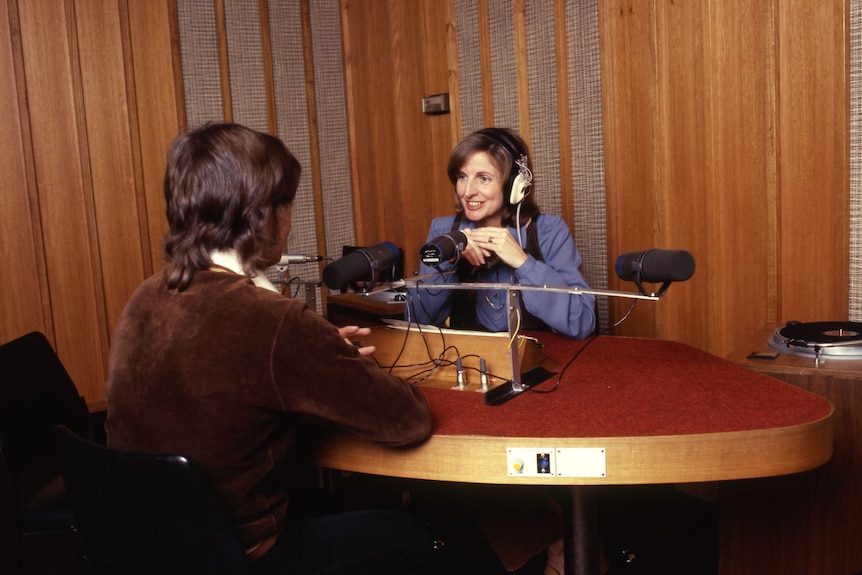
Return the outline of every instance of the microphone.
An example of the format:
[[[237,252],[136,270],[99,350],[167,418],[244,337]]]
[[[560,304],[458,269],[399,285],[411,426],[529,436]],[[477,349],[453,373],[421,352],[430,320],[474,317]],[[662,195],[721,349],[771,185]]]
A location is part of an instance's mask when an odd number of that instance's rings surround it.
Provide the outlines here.
[[[393,243],[386,241],[370,247],[358,249],[323,268],[322,277],[324,282],[328,288],[342,290],[349,285],[361,281],[376,281],[379,272],[392,266],[398,261],[399,250]]]
[[[450,260],[461,253],[467,247],[467,241],[466,236],[461,230],[456,230],[446,234],[442,234],[420,248],[419,254],[419,258],[422,263],[426,265],[436,265]],[[492,253],[486,260],[484,265],[474,267],[474,271],[478,267],[490,270],[499,264],[500,260],[496,253]]]
[[[421,247],[419,253],[420,262],[426,265],[436,265],[449,260],[455,257],[466,248],[467,242],[466,236],[461,230],[456,230],[445,234],[439,235],[430,242]]]
[[[693,274],[695,269],[695,264],[693,256],[685,250],[672,250],[650,249],[645,251],[625,253],[618,257],[615,266],[616,272],[619,278],[626,281],[660,283],[688,280]]]
[[[325,258],[319,255],[313,256],[314,255],[291,254],[283,254],[277,265],[282,266],[287,266],[293,264],[297,264],[317,262],[322,262]]]

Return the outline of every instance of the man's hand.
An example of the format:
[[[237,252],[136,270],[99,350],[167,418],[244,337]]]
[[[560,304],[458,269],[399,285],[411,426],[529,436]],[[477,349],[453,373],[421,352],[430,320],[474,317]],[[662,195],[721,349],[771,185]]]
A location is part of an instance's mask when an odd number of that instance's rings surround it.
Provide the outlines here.
[[[370,334],[370,329],[366,327],[362,328],[355,326],[346,326],[339,328],[339,333],[348,345],[357,347],[357,349],[361,355],[372,355],[376,350],[375,346],[362,346],[357,344],[357,338],[363,336]]]

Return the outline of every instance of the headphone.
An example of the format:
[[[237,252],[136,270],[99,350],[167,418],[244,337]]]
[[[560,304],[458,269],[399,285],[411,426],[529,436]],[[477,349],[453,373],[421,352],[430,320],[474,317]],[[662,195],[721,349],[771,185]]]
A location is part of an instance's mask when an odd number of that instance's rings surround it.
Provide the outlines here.
[[[528,158],[526,152],[517,140],[508,131],[497,128],[486,128],[478,131],[478,133],[486,136],[505,149],[514,162],[503,191],[507,196],[509,205],[514,206],[523,201],[531,191],[532,174],[528,166]]]

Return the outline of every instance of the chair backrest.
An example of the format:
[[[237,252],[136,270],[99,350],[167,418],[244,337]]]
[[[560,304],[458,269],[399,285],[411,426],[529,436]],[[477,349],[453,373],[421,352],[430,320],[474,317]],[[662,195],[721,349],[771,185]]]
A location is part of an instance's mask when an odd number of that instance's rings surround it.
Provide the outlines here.
[[[92,433],[87,406],[51,345],[41,332],[32,332],[0,346],[0,572],[18,573],[23,569],[21,545],[25,537],[65,532],[72,513],[66,503],[54,447],[53,430],[55,425],[64,424],[83,435]]]
[[[97,572],[101,570],[115,574],[242,574],[250,572],[242,545],[198,468],[186,457],[177,454],[133,452],[113,449],[85,439],[63,426],[57,426],[55,436],[63,476],[75,516],[74,528],[87,562]]]
[[[14,475],[42,458],[54,455],[53,429],[55,425],[62,424],[82,435],[90,436],[91,430],[88,409],[68,373],[45,336],[39,332],[32,332],[0,346],[0,436],[2,440],[7,465]]]

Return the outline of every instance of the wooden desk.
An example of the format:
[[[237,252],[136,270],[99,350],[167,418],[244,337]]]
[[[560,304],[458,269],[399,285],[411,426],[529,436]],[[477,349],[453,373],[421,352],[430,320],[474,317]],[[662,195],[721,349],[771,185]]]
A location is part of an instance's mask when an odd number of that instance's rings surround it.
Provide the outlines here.
[[[677,342],[602,336],[593,341],[566,371],[557,391],[549,394],[525,393],[500,407],[486,407],[481,393],[434,388],[424,388],[434,419],[434,435],[423,445],[410,449],[386,448],[341,432],[322,436],[315,448],[316,462],[323,467],[387,476],[473,483],[576,486],[694,482],[769,477],[812,469],[828,461],[832,453],[832,404],[820,397]],[[577,448],[599,448],[605,451],[605,474],[596,477],[551,475],[530,477],[511,472],[506,453],[512,448],[563,450]],[[548,334],[535,334],[546,343],[545,352],[563,366],[584,343]],[[592,556],[576,570],[585,574],[598,565]],[[590,542],[574,541],[582,554]],[[575,489],[573,501],[578,502],[583,492]],[[551,387],[553,379],[537,388]],[[569,561],[566,572],[576,572]]]
[[[404,319],[404,302],[391,302],[373,298],[363,294],[346,292],[327,296],[326,300],[328,321],[338,326],[354,325],[365,326],[373,326],[383,324],[382,319]]]
[[[719,511],[721,556],[725,558],[721,573],[728,575],[779,573],[790,575],[827,574],[848,575],[862,572],[862,359],[828,358],[817,365],[813,358],[783,353],[774,360],[748,359],[749,353],[769,349],[766,342],[776,326],[769,326],[747,339],[728,359],[757,372],[771,376],[826,398],[834,404],[834,455],[827,464],[809,472],[775,479],[735,482],[723,487]]]

